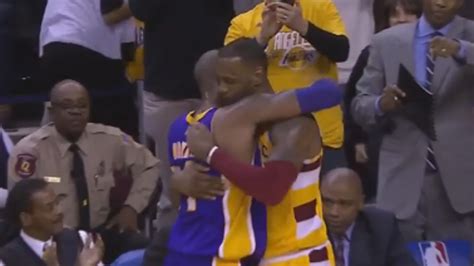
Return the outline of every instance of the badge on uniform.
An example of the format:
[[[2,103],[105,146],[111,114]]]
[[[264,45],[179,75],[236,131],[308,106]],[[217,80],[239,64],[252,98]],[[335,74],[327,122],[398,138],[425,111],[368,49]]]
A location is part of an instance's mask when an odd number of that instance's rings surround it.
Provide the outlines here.
[[[100,180],[105,174],[105,162],[103,161],[101,161],[98,166],[96,174],[95,173],[94,178],[95,185],[97,188],[98,183]]]
[[[37,158],[34,156],[30,154],[19,154],[17,157],[17,162],[15,166],[15,170],[16,174],[22,178],[28,178],[32,176],[35,172],[36,168],[36,162]]]
[[[61,177],[45,176],[44,179],[46,182],[51,183],[61,183]]]

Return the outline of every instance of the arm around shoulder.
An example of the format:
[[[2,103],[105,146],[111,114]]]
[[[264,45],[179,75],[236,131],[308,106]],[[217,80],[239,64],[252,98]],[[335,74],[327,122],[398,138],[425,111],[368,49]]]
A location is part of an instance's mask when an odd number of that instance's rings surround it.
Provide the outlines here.
[[[340,104],[342,100],[342,90],[335,81],[327,79],[322,79],[317,81],[309,87],[276,94],[257,94],[249,97],[243,100],[234,106],[228,111],[232,113],[232,116],[239,117],[238,120],[255,124],[289,118],[303,114],[316,112],[336,106]]]

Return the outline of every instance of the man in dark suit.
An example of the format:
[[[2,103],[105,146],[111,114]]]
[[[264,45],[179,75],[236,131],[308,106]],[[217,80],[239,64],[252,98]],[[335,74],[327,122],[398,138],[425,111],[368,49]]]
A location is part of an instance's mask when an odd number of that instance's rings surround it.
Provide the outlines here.
[[[79,233],[73,230],[63,228],[63,216],[59,208],[60,199],[46,181],[42,179],[26,179],[17,183],[10,193],[7,202],[7,217],[13,228],[16,225],[22,227],[18,235],[9,243],[0,249],[0,265],[13,266],[19,265],[38,266],[48,266],[52,265],[71,266],[77,265],[78,259],[78,251],[82,249],[83,245],[83,241]],[[90,263],[79,260],[79,265],[96,265],[100,259],[103,251],[103,244],[100,239],[97,245],[101,250],[95,253],[97,259]],[[94,254],[90,253],[83,256],[90,255],[89,260]],[[90,250],[91,244],[85,250]],[[15,228],[11,230],[16,230],[21,228]]]
[[[394,215],[388,212],[369,207],[364,208],[364,197],[360,177],[352,170],[344,168],[339,168],[330,172],[322,179],[321,190],[324,205],[323,208],[325,221],[328,227],[329,234],[334,250],[336,261],[336,266],[416,266],[416,264],[405,246]]]

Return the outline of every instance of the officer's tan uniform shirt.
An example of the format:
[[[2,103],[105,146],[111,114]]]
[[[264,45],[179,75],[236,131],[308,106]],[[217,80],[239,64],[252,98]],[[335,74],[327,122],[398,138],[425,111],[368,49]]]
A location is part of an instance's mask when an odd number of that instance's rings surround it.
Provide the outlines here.
[[[134,181],[131,190],[125,203],[140,212],[145,208],[157,182],[158,174],[158,161],[145,147],[137,143],[130,137],[117,128],[96,124],[89,123],[77,143],[80,149],[80,153],[84,163],[89,195],[91,224],[92,228],[102,225],[106,220],[110,210],[109,203],[109,196],[111,188],[115,186],[114,172],[120,172],[129,171]],[[73,154],[69,150],[71,143],[64,139],[56,130],[53,123],[41,128],[19,142],[13,150],[10,157],[8,167],[9,178],[8,183],[10,188],[21,179],[30,178],[43,178],[51,184],[57,194],[66,196],[62,202],[65,224],[76,228],[79,222],[77,198],[75,184],[71,176]]]

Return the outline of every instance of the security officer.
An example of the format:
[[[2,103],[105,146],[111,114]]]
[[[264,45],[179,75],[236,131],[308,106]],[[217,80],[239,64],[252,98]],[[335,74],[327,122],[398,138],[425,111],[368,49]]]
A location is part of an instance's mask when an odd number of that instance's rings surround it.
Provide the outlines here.
[[[10,188],[19,180],[34,177],[44,178],[54,189],[58,195],[63,195],[62,205],[64,209],[64,217],[65,225],[84,230],[103,230],[115,227],[117,232],[136,232],[138,228],[137,221],[137,214],[144,210],[156,185],[158,176],[158,160],[143,146],[137,143],[130,137],[117,128],[97,124],[89,123],[90,101],[87,91],[81,84],[70,80],[66,80],[59,83],[52,89],[50,97],[51,104],[50,111],[53,123],[45,126],[21,140],[11,153],[8,167],[9,177],[8,184]],[[109,219],[111,210],[109,198],[111,188],[115,187],[115,179],[116,175],[133,177],[133,184],[127,198],[117,216]],[[106,238],[102,234],[108,251],[110,246]],[[113,238],[113,244],[117,244],[117,238]]]

